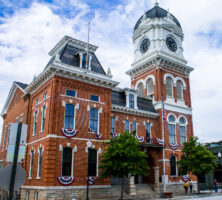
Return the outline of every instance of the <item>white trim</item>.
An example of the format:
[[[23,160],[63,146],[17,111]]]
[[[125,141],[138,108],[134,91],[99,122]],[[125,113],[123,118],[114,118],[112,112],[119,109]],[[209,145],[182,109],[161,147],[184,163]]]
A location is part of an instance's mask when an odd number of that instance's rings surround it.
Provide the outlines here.
[[[147,87],[147,84],[146,84],[149,79],[152,79],[153,81],[153,85],[157,84],[156,83],[154,75],[151,74],[149,75],[145,78],[145,83]]]
[[[186,90],[186,84],[184,80],[184,79],[181,78],[181,77],[177,77],[174,79],[174,83],[175,85],[177,81],[180,80],[181,81],[183,85],[183,89]]]
[[[166,84],[166,80],[169,76],[172,80],[173,84],[174,87],[174,82],[175,84],[174,79],[175,79],[173,75],[169,73],[165,73],[167,74],[164,74],[164,84]]]
[[[36,186],[22,185],[21,188],[27,189],[31,189],[46,190],[54,190],[52,189],[59,190],[75,189],[84,189],[86,188],[85,184],[84,186]],[[111,185],[91,185],[90,188],[111,188]]]
[[[136,82],[135,89],[138,90],[138,86],[141,82],[143,86],[144,89],[145,87],[145,81],[140,79],[140,80]]]
[[[169,144],[177,144],[177,129],[176,131],[177,125],[177,118],[175,114],[173,113],[169,113],[167,116],[168,128],[169,142]],[[170,138],[169,129],[169,125],[174,125],[175,126],[174,129],[175,137],[174,135],[175,139],[175,143],[170,143]],[[172,116],[176,119],[175,120],[174,122],[170,122],[169,119],[170,116]]]
[[[29,177],[27,178],[32,179],[33,167],[33,162],[34,158],[33,158],[35,153],[34,150],[31,150],[30,153],[30,159],[29,172]]]
[[[39,167],[40,154],[40,149],[42,149],[42,152],[41,153],[43,153],[43,148],[41,147],[39,148],[38,149],[38,164],[37,171],[37,175],[36,179],[40,179],[41,176],[39,176],[39,168],[40,166]],[[41,163],[41,169],[40,170],[42,170],[42,160]],[[42,154],[41,155],[42,157]]]

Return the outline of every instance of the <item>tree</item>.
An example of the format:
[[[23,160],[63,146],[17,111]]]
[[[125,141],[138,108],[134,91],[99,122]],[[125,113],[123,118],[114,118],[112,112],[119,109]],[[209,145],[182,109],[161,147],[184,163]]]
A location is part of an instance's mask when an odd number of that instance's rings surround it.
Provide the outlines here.
[[[104,177],[108,177],[112,176],[116,177],[121,178],[121,195],[120,199],[123,199],[124,182],[124,178],[128,176],[129,173],[133,176],[138,175],[147,175],[148,173],[149,168],[147,164],[147,155],[143,152],[139,150],[139,143],[137,139],[130,133],[126,132],[115,138],[111,139],[106,148],[106,152],[103,155],[100,166],[100,169],[102,169],[101,176]]]
[[[217,164],[216,161],[216,156],[215,156],[208,150],[207,150],[205,146],[201,145],[198,141],[198,137],[190,137],[188,141],[183,143],[183,147],[182,149],[183,155],[181,159],[177,163],[179,166],[179,172],[181,176],[190,172],[195,175],[197,176],[197,183],[198,193],[200,192],[198,178],[198,176],[204,175],[209,172],[212,171]]]

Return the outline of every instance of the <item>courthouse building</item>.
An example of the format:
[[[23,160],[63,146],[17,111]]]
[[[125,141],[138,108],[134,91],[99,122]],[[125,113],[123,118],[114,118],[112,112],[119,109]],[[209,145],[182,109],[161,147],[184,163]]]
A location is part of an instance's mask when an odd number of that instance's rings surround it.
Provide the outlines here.
[[[98,166],[106,147],[105,142],[125,131],[133,132],[139,141],[141,150],[147,153],[148,157],[147,163],[150,167],[149,177],[135,177],[135,184],[140,183],[149,184],[154,187],[162,187],[165,164],[166,177],[165,181],[168,191],[176,185],[182,189],[182,177],[178,175],[176,161],[181,159],[181,145],[193,134],[192,113],[189,76],[193,68],[188,66],[183,54],[183,33],[180,23],[172,14],[156,5],[145,13],[137,22],[133,30],[134,60],[126,73],[131,79],[131,85],[127,88],[117,88],[118,82],[112,77],[110,68],[106,73],[96,56],[95,52],[98,47],[65,35],[49,52],[51,59],[41,73],[29,84],[18,82],[13,83],[1,114],[4,119],[0,150],[0,160],[2,168],[7,165],[6,159],[8,140],[10,129],[10,123],[22,122],[28,126],[25,156],[22,164],[26,171],[26,181],[21,190],[22,199],[42,199],[71,197],[73,193],[85,198],[86,186],[86,177],[89,169],[89,177],[97,177],[91,188],[98,189],[102,196],[110,185],[116,183],[116,178],[101,178]],[[162,120],[163,101],[167,120]],[[165,140],[164,146],[165,152],[165,159],[163,159],[163,133]],[[87,145],[90,139],[92,145],[88,150]]]

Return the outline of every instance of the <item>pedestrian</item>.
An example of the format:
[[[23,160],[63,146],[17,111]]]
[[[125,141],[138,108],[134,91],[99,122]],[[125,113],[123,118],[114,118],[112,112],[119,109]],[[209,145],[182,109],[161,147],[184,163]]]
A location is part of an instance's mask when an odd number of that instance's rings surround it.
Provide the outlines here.
[[[189,183],[190,193],[192,193],[193,183],[192,184],[192,179],[190,179]]]
[[[187,181],[185,181],[184,185],[185,191],[186,194],[188,190],[188,185]]]
[[[219,192],[218,191],[218,183],[216,179],[215,178],[214,183],[215,193]]]

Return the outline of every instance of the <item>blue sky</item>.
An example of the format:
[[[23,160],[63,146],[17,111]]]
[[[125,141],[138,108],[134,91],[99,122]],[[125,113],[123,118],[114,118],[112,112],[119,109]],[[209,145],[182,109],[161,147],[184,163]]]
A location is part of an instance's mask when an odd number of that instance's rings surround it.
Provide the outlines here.
[[[130,87],[130,78],[124,73],[130,68],[133,61],[133,53],[134,47],[132,41],[132,35],[135,24],[142,14],[147,10],[153,7],[155,0],[98,0],[94,1],[90,0],[54,0],[48,1],[38,0],[22,0],[18,1],[8,0],[0,0],[0,88],[1,92],[0,105],[0,109],[2,109],[13,81],[18,81],[27,83],[31,82],[34,74],[39,74],[44,68],[50,58],[48,54],[50,50],[65,34],[87,42],[87,26],[89,19],[91,22],[90,43],[100,46],[96,53],[103,67],[106,71],[110,67],[113,75],[113,79],[121,82],[120,87]],[[184,34],[184,54],[189,66],[196,68],[190,75],[194,128],[194,133],[203,141],[222,140],[222,132],[219,126],[222,121],[222,108],[221,104],[222,94],[222,84],[221,77],[222,69],[221,65],[222,61],[222,17],[221,12],[222,4],[222,0],[159,0],[160,6],[170,11],[179,21],[182,27]],[[3,122],[1,118],[0,123],[0,130],[1,132]]]

